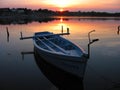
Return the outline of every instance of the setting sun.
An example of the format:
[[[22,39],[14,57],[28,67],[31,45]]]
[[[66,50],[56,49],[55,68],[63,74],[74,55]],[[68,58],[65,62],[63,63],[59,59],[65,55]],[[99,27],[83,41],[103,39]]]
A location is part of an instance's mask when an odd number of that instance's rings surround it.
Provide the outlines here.
[[[65,11],[61,8],[60,11],[61,12]]]

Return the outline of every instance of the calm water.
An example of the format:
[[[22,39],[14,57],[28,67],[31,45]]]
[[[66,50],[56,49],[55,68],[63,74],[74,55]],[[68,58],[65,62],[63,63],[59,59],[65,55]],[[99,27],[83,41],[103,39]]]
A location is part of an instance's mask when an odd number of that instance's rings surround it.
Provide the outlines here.
[[[120,65],[120,36],[117,28],[120,24],[120,18],[80,18],[78,17],[74,18],[70,17],[70,18],[66,17],[66,18],[61,17],[60,19],[51,20],[47,22],[33,22],[25,24],[16,24],[16,22],[13,22],[14,24],[5,25],[3,24],[0,25],[0,90],[22,90],[26,89],[33,90],[54,90],[70,88],[75,87],[79,90],[119,90],[120,88],[120,69],[119,71]],[[56,33],[60,33],[61,31],[61,26],[63,26],[65,33],[67,26],[70,30],[71,35],[67,36],[63,36],[66,38],[79,45],[87,52],[88,36],[88,32],[92,30],[97,30],[91,34],[91,38],[94,39],[98,38],[100,40],[91,45],[91,52],[90,59],[88,59],[88,60],[85,72],[84,79],[82,80],[79,78],[70,75],[52,66],[45,62],[39,57],[35,55],[31,54],[26,54],[23,59],[21,52],[33,52],[34,48],[32,40],[25,40],[21,41],[19,40],[21,31],[23,32],[23,36],[31,36],[36,32],[46,31],[50,31]],[[9,36],[7,36],[6,29],[7,26],[9,30]]]

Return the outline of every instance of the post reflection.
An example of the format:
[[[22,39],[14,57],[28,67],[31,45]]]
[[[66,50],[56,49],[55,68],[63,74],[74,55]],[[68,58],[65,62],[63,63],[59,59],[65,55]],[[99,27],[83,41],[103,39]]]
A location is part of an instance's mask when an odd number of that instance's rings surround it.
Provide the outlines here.
[[[7,35],[7,42],[9,42],[9,35]]]

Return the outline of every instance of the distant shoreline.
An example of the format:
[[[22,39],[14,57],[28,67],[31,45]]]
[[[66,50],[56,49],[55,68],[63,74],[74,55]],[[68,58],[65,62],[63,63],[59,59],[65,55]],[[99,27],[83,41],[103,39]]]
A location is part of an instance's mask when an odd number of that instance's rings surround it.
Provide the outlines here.
[[[52,11],[47,9],[43,9],[33,10],[25,8],[12,8],[14,9],[6,8],[0,8],[0,18],[29,18],[27,17],[32,18],[48,18],[52,16],[75,16],[90,17],[120,17],[120,12],[114,13],[102,12],[98,12],[92,11],[88,12],[74,11],[76,12],[66,11],[61,12],[59,11]]]
[[[47,22],[55,20],[61,20],[59,19],[63,18],[63,20],[69,20],[74,18],[78,19],[91,20],[120,20],[120,13],[114,13],[98,12],[79,12],[81,11],[76,12],[64,11],[63,12],[57,11],[53,11],[46,9],[30,10],[32,9],[21,8],[15,9],[3,8],[1,9],[0,7],[0,24],[6,25],[7,24],[25,24],[30,23],[34,21],[42,23],[40,22]]]

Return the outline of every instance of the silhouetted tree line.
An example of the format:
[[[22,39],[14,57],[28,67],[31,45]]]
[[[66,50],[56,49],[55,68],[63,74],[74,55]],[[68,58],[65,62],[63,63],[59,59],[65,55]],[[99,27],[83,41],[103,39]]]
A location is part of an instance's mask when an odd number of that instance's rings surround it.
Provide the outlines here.
[[[52,19],[54,18],[50,18],[49,16],[53,16],[54,12],[50,10],[44,9],[33,10],[25,8],[11,8],[13,9],[5,8],[1,8],[0,11],[0,24],[6,25],[7,24],[25,24],[33,22],[31,21],[36,21],[41,23],[42,22],[46,22],[54,20]]]
[[[83,12],[79,11],[75,12],[65,11],[61,12],[57,11],[57,13],[56,11],[57,15],[70,16],[104,16],[102,17],[109,16],[118,16],[116,17],[120,16],[120,13],[115,13],[101,12],[97,12],[93,11],[89,12]]]
[[[113,16],[117,17],[120,16],[120,12],[115,13],[101,12],[94,12],[96,11],[87,12],[75,11],[77,12],[68,11],[64,11],[62,12],[58,11],[54,11],[46,9],[30,10],[32,9],[22,8],[11,8],[13,9],[7,8],[0,8],[0,17],[3,17],[1,18],[6,17],[10,17],[8,18],[12,17],[17,18],[15,17],[24,18],[28,17],[31,18],[37,18],[35,19],[40,18],[42,18],[52,16],[105,16],[103,17],[108,16]]]
[[[33,10],[25,8],[11,8],[13,9],[7,8],[0,8],[0,16],[10,16],[15,15],[13,16],[18,15],[31,16],[45,16],[43,17],[48,16],[50,16],[55,14],[55,12],[47,9],[43,9]]]

